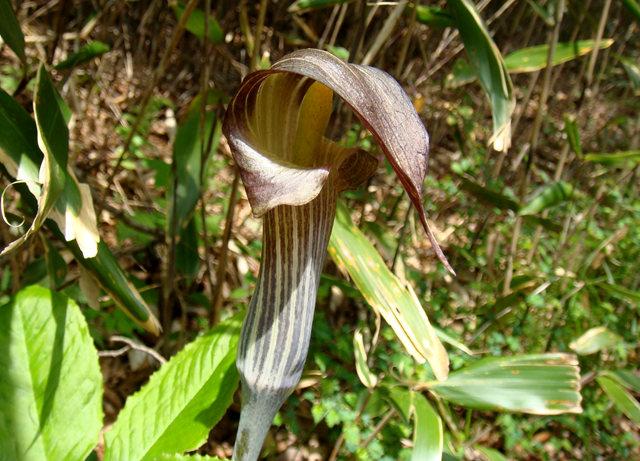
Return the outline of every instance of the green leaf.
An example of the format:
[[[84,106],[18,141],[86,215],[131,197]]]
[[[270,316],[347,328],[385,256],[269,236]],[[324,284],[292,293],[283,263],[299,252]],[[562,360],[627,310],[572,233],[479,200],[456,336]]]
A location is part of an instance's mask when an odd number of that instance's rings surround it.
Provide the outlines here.
[[[42,154],[38,148],[36,127],[32,118],[10,95],[0,89],[0,134],[0,161],[15,180],[25,182],[34,196],[38,197],[40,193],[38,182],[39,167],[42,161]]]
[[[627,8],[635,17],[636,20],[640,22],[640,2],[639,4],[637,0],[622,0],[623,3]]]
[[[99,41],[93,41],[86,44],[76,52],[71,54],[71,55],[61,62],[55,65],[55,69],[62,70],[70,69],[81,65],[111,50],[109,45]]]
[[[430,26],[443,28],[448,27],[455,27],[454,18],[445,10],[436,6],[416,5],[416,20],[420,23]]]
[[[640,150],[631,150],[627,151],[623,151],[608,153],[589,153],[584,156],[584,160],[595,163],[614,166],[624,166],[636,163],[640,163]]]
[[[610,283],[602,282],[597,284],[610,294],[620,299],[628,301],[632,303],[640,303],[640,292],[638,291],[631,290],[623,286]]]
[[[509,73],[518,73],[533,72],[544,69],[547,65],[547,60],[549,45],[545,44],[516,50],[505,57],[504,62]],[[574,42],[565,42],[557,43],[553,58],[552,67],[567,62],[588,54],[592,52],[596,44],[595,40],[581,40]],[[609,47],[614,43],[614,39],[602,39],[599,44],[599,49],[605,49]]]
[[[299,13],[308,10],[322,8],[330,6],[342,4],[346,3],[351,0],[295,0],[288,8],[288,12],[293,13]]]
[[[600,375],[596,379],[601,387],[617,408],[620,411],[636,424],[640,426],[640,403],[629,394],[625,388],[616,381],[607,376]]]
[[[112,428],[105,436],[105,460],[123,460],[134,461],[158,459],[161,455],[194,450],[204,443],[210,430],[224,414],[231,402],[238,383],[238,376],[235,366],[235,358],[240,328],[240,317],[236,316],[217,326],[188,345],[155,373],[139,392],[129,397]]]
[[[499,151],[507,151],[511,143],[511,117],[515,107],[515,98],[513,92],[512,83],[500,52],[473,4],[470,0],[448,0],[447,4],[452,13],[463,41],[467,55],[480,80],[482,86],[491,102],[493,122],[493,133],[491,140],[495,149]]]
[[[574,194],[574,190],[571,184],[562,181],[558,181],[544,187],[526,204],[519,210],[519,215],[534,215],[570,199]]]
[[[570,343],[569,347],[575,352],[580,355],[587,355],[595,353],[605,349],[609,349],[622,342],[622,338],[605,327],[597,327],[590,329],[578,338]]]
[[[416,392],[412,392],[413,404],[414,425],[412,461],[440,461],[442,458],[443,446],[444,442],[442,421],[440,417],[422,394]]]
[[[581,406],[579,371],[574,355],[556,353],[550,354],[524,355],[508,357],[485,358],[450,375],[446,381],[425,383],[429,390],[444,399],[465,407],[478,409],[519,412],[542,415],[551,415],[565,413],[581,413]]]
[[[367,363],[367,356],[361,331],[357,329],[354,334],[353,341],[355,357],[356,372],[360,380],[365,387],[372,389],[377,385],[377,378],[370,370]]]
[[[640,376],[637,375],[637,371],[635,372],[631,370],[617,370],[613,371],[609,370],[606,370],[599,373],[599,375],[608,377],[616,381],[624,387],[637,393],[640,393]]]
[[[580,136],[576,122],[575,117],[566,115],[564,117],[564,130],[567,136],[570,146],[574,153],[580,157],[582,157],[583,153]]]
[[[633,60],[623,56],[617,55],[615,57],[619,60],[628,76],[633,88],[637,95],[640,91],[640,66]]]
[[[459,177],[461,181],[461,188],[471,194],[483,204],[502,210],[508,210],[517,211],[520,207],[519,203],[514,199],[508,196],[481,185],[466,175],[460,175]]]
[[[119,308],[123,310],[128,316],[143,328],[157,336],[160,332],[160,326],[158,321],[133,285],[128,280],[111,251],[103,241],[99,242],[96,256],[91,258],[85,258],[76,242],[66,242],[68,248],[73,254],[76,259],[84,268],[88,270],[100,287],[107,292]],[[60,232],[56,229],[57,236],[62,238]]]
[[[215,151],[220,137],[219,128],[216,124],[215,112],[209,111],[205,114],[204,125],[204,130],[200,130],[200,118],[203,101],[201,96],[197,96],[194,100],[189,109],[186,120],[178,127],[173,147],[172,186],[168,192],[169,214],[168,223],[174,223],[174,227],[169,225],[169,235],[176,235],[186,226],[192,215],[201,194],[201,165],[206,165],[206,161],[210,156],[211,152]],[[204,163],[201,158],[204,149],[203,144],[207,142],[215,125],[216,131],[210,150],[204,153]]]
[[[38,137],[38,144],[44,155],[44,179],[38,200],[38,209],[29,228],[26,233],[6,246],[1,252],[0,256],[8,254],[16,250],[38,231],[53,208],[57,200],[64,190],[67,173],[66,174],[68,151],[68,129],[59,105],[57,92],[43,65],[41,65],[37,72],[34,105],[35,118]]]
[[[428,361],[438,379],[446,379],[449,362],[446,352],[435,332],[422,306],[410,286],[402,283],[387,267],[375,248],[358,228],[354,226],[344,205],[339,205],[328,249],[332,258],[338,266],[348,272],[354,283],[369,305],[387,321],[411,356],[420,363]]]
[[[76,304],[62,295],[38,286],[31,286],[18,293],[11,304],[0,308],[0,409],[0,458],[10,460],[84,460],[97,442],[102,423],[102,382],[97,353],[84,318]]]
[[[195,8],[186,22],[186,29],[201,40],[204,40],[205,30],[205,14],[202,10]],[[211,43],[216,44],[224,43],[224,34],[218,22],[214,16],[210,14],[208,22],[208,39]],[[180,20],[185,9],[182,5],[174,5],[173,9],[177,19]]]
[[[0,0],[0,36],[15,53],[23,63],[26,63],[25,46],[25,40],[19,24],[12,8],[10,0]]]

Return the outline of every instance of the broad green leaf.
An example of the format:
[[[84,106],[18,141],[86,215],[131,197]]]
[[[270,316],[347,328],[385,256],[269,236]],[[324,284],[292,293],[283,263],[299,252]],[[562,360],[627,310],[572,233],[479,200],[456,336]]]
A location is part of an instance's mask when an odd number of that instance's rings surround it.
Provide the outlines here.
[[[100,41],[93,41],[86,44],[76,52],[71,54],[64,60],[53,67],[59,70],[64,70],[73,68],[83,64],[91,60],[96,57],[100,56],[110,50],[110,46]]]
[[[420,363],[428,361],[438,379],[445,379],[448,373],[449,360],[446,351],[437,336],[424,310],[410,286],[402,283],[388,268],[375,248],[358,228],[354,226],[344,205],[339,205],[329,245],[329,253],[336,264],[347,272],[369,305],[387,321],[411,356]]]
[[[506,56],[504,60],[507,69],[509,73],[517,73],[534,72],[543,69],[547,66],[548,45],[544,44],[520,49],[513,52]],[[595,46],[595,40],[582,40],[574,42],[565,42],[557,43],[553,58],[552,67],[567,62],[588,54],[592,52]],[[602,39],[599,44],[599,49],[605,49],[611,46],[615,40],[612,39]]]
[[[205,14],[202,10],[195,8],[187,20],[186,29],[201,40],[204,40],[205,30],[205,23],[206,19]],[[218,44],[223,43],[224,39],[224,34],[218,22],[214,16],[210,14],[208,22],[208,39],[211,43]],[[184,11],[184,7],[181,5],[174,5],[173,9],[177,19],[180,20]]]
[[[507,210],[518,211],[520,205],[515,199],[486,187],[481,185],[465,175],[459,176],[461,183],[461,188],[471,194],[482,203],[489,206],[503,210]]]
[[[580,355],[587,355],[595,353],[605,349],[608,349],[622,342],[622,338],[605,327],[597,327],[590,329],[578,338],[570,343],[569,347],[575,352]]]
[[[493,122],[493,133],[491,140],[495,149],[499,151],[506,151],[511,145],[511,117],[515,107],[515,98],[513,92],[512,83],[499,50],[478,13],[473,3],[469,0],[448,0],[447,4],[452,13],[463,41],[468,58],[479,77],[480,82],[491,102]]]
[[[584,160],[595,163],[614,166],[623,166],[636,163],[640,163],[640,150],[631,150],[627,151],[624,151],[608,153],[589,153],[584,156]]]
[[[574,194],[574,190],[571,184],[562,181],[558,181],[542,188],[534,197],[519,210],[519,215],[534,215],[570,199]]]
[[[322,8],[335,5],[346,3],[351,0],[295,0],[288,8],[288,12],[293,13],[299,13],[308,10]]]
[[[25,46],[25,39],[11,5],[11,0],[0,0],[0,36],[15,53],[20,58],[23,63],[26,63]]]
[[[57,200],[64,190],[65,185],[68,151],[68,129],[59,106],[57,93],[43,65],[41,65],[37,72],[34,102],[34,109],[38,143],[40,149],[44,154],[40,177],[43,178],[41,190],[38,199],[38,209],[29,228],[25,234],[12,242],[3,249],[0,256],[7,254],[16,250],[38,231],[53,208]]]
[[[238,382],[235,359],[240,329],[240,317],[236,316],[217,326],[188,345],[155,373],[139,392],[129,397],[112,428],[105,436],[105,461],[124,460],[130,461],[155,460],[165,454],[179,453],[194,450],[204,443],[210,430],[221,418],[232,401]]]
[[[632,14],[634,15],[636,20],[640,22],[640,2],[639,4],[637,0],[622,0],[623,3]]]
[[[636,399],[632,397],[626,389],[615,380],[607,376],[602,376],[602,375],[595,378],[601,387],[617,408],[620,411],[636,424],[640,426],[640,404]]]
[[[488,447],[480,446],[476,446],[475,449],[483,456],[486,461],[507,461],[507,458],[503,454],[496,450]]]
[[[102,423],[102,381],[97,354],[85,320],[77,305],[62,295],[38,286],[31,286],[18,293],[11,304],[0,308],[0,409],[0,459],[13,461],[84,460],[97,442]]]
[[[573,355],[556,353],[548,354],[525,355],[506,357],[485,358],[456,372],[452,373],[446,381],[425,383],[427,387],[439,397],[465,407],[488,410],[519,412],[542,415],[551,415],[565,413],[581,413],[581,405],[579,371],[577,361]]]
[[[412,392],[412,396],[413,402],[412,411],[414,419],[414,425],[412,461],[440,461],[442,458],[443,447],[444,441],[442,420],[423,395],[417,392]]]
[[[574,153],[580,157],[582,157],[583,153],[580,136],[576,122],[575,117],[567,115],[565,115],[564,120],[564,130],[567,136],[570,146]]]
[[[370,370],[367,363],[367,356],[364,344],[363,336],[360,330],[358,328],[354,334],[353,341],[355,357],[356,372],[360,380],[364,386],[370,389],[374,388],[377,384],[377,378]]]
[[[600,372],[600,376],[605,376],[612,379],[616,381],[621,385],[626,388],[632,390],[637,393],[640,393],[640,375],[639,377],[636,371],[635,373],[631,370],[617,370],[613,371],[609,370],[604,371]]]
[[[455,23],[453,17],[445,10],[435,6],[417,5],[415,6],[416,12],[416,20],[421,23],[430,26],[443,28],[448,27],[455,27]]]

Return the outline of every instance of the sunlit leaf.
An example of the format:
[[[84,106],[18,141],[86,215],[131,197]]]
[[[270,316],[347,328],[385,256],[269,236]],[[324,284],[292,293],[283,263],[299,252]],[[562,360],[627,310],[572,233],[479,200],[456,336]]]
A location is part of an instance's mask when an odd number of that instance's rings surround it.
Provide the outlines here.
[[[84,460],[97,442],[102,423],[102,382],[97,353],[84,318],[77,305],[62,295],[38,286],[31,286],[18,293],[10,305],[0,307],[0,376],[0,458],[8,460],[56,461],[61,460]]]
[[[355,356],[355,362],[357,375],[364,386],[370,389],[375,387],[377,383],[377,378],[370,370],[367,363],[367,357],[362,334],[360,330],[355,330],[353,341]]]
[[[40,65],[36,79],[36,88],[34,98],[34,110],[37,133],[38,144],[44,155],[44,159],[40,168],[40,177],[41,189],[38,199],[38,209],[28,230],[19,238],[13,241],[2,250],[0,256],[15,251],[39,230],[65,188],[66,173],[68,152],[68,129],[59,106],[57,92],[43,65]]]
[[[413,448],[411,461],[440,461],[442,458],[443,447],[444,441],[442,420],[423,395],[417,392],[411,392],[413,401],[412,410],[414,421]]]
[[[26,63],[25,46],[25,39],[11,5],[11,0],[0,0],[0,36],[16,54],[20,58],[23,63]]]
[[[509,73],[517,73],[532,72],[544,69],[547,65],[547,58],[549,50],[549,45],[545,44],[520,49],[510,53],[504,59],[506,67]],[[552,65],[554,66],[565,63],[592,52],[595,46],[595,40],[582,40],[574,42],[563,42],[557,43],[553,57]],[[605,49],[609,47],[614,43],[614,39],[602,39],[599,43],[599,49]]]
[[[435,381],[426,384],[430,391],[444,399],[465,407],[487,410],[509,411],[543,415],[551,415],[565,413],[581,413],[581,406],[579,371],[575,357],[567,354],[540,354],[505,357],[485,358],[449,375],[447,380],[440,382]]]
[[[448,0],[447,3],[456,21],[457,26],[465,46],[465,50],[471,64],[475,70],[484,89],[491,102],[493,121],[493,133],[491,140],[495,149],[499,151],[506,151],[511,145],[511,117],[515,107],[515,98],[513,92],[512,83],[499,50],[494,42],[471,0]]]
[[[578,338],[570,343],[569,347],[575,352],[580,355],[587,355],[595,353],[605,349],[608,349],[622,342],[622,338],[605,327],[597,327],[590,329]]]
[[[201,40],[203,40],[205,33],[205,26],[206,18],[205,13],[201,10],[196,8],[192,12],[186,23],[186,29]],[[211,43],[218,44],[223,43],[224,39],[224,34],[218,22],[214,16],[210,14],[208,22],[208,39]],[[185,9],[182,5],[176,4],[173,9],[177,19],[180,20]]]
[[[427,360],[438,378],[445,379],[448,372],[448,357],[415,294],[409,286],[405,285],[389,270],[377,251],[357,227],[352,224],[347,211],[344,207],[340,207],[334,225],[329,247],[329,253],[338,266],[347,271],[355,284],[371,307],[380,313],[392,328],[407,351],[419,362]]]
[[[574,188],[568,183],[562,181],[558,181],[542,188],[534,197],[519,210],[519,215],[534,215],[559,204],[572,198],[574,194]]]
[[[71,54],[64,60],[53,67],[59,70],[67,70],[81,65],[109,51],[111,46],[99,41],[93,41],[84,45],[76,52]]]
[[[159,459],[163,455],[194,450],[204,443],[210,430],[221,419],[231,402],[239,380],[235,365],[235,359],[240,328],[240,318],[237,316],[220,324],[188,345],[161,367],[137,393],[129,397],[112,428],[105,436],[105,461],[121,460],[136,461]]]
[[[637,425],[640,426],[640,403],[620,384],[615,380],[607,376],[600,375],[596,379],[604,391],[614,404],[618,410],[624,414]]]

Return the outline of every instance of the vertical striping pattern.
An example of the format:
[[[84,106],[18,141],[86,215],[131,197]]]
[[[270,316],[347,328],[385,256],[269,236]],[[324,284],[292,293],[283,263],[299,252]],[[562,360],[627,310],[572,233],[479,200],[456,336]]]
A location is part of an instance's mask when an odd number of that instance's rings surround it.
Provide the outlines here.
[[[301,206],[280,205],[266,213],[264,221],[262,262],[258,281],[241,334],[237,362],[242,384],[242,410],[234,452],[234,460],[257,460],[267,432],[277,411],[295,388],[301,377],[309,345],[317,291],[335,214],[337,191],[331,174],[321,193],[313,201]]]

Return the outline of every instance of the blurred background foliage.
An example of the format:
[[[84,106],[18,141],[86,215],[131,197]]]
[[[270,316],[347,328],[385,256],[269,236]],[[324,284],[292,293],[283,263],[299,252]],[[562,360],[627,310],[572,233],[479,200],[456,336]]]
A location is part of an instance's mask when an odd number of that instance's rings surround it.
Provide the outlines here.
[[[104,424],[113,424],[125,402],[165,360],[214,324],[218,336],[237,330],[237,314],[248,304],[257,276],[261,247],[261,221],[253,218],[220,127],[225,105],[250,69],[265,68],[295,48],[322,48],[347,61],[377,66],[392,74],[407,91],[431,136],[429,174],[425,183],[425,208],[458,277],[451,277],[434,257],[399,183],[368,133],[338,101],[329,134],[340,143],[370,150],[383,165],[363,189],[348,192],[341,207],[322,280],[307,368],[298,389],[281,410],[265,446],[265,459],[430,459],[444,449],[443,459],[640,459],[639,349],[640,263],[640,8],[636,0],[399,1],[273,0],[251,1],[0,0],[0,123],[0,185],[4,193],[0,239],[0,309],[20,309],[27,296],[59,298],[25,286],[38,284],[69,297],[69,310],[80,308],[101,359]],[[429,366],[419,364],[402,348],[407,342],[391,320],[394,309],[374,287],[381,282],[405,291],[399,325],[422,306],[448,350],[452,373],[448,381],[436,383]],[[33,184],[44,184],[53,208],[76,218],[93,202],[100,239],[94,258],[78,240],[65,243],[66,232],[46,218],[46,200],[34,203]],[[222,410],[207,419],[199,453],[230,457],[240,406],[231,383]],[[211,366],[234,382],[232,361],[235,335],[230,337]],[[364,255],[390,270],[374,272],[348,265],[350,251]],[[223,338],[208,333],[189,346],[192,354],[208,351]],[[9,245],[30,227],[41,228],[12,253]],[[555,401],[543,392],[550,383],[569,397]],[[175,370],[189,361],[183,356],[172,362]],[[37,175],[44,154],[49,166]]]

